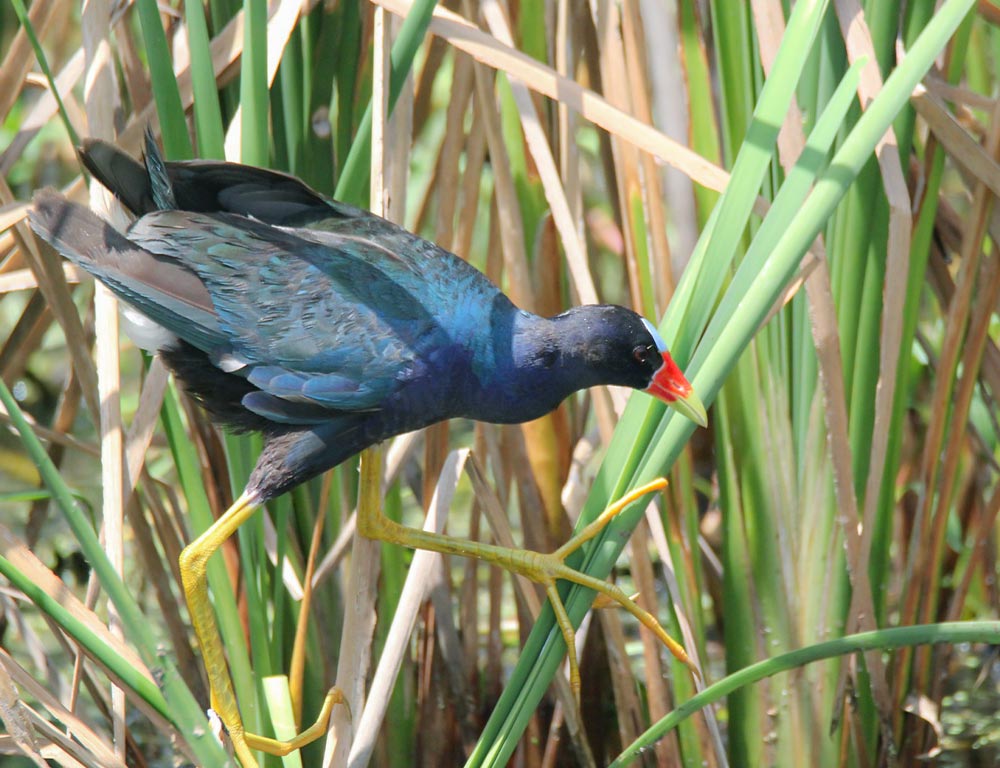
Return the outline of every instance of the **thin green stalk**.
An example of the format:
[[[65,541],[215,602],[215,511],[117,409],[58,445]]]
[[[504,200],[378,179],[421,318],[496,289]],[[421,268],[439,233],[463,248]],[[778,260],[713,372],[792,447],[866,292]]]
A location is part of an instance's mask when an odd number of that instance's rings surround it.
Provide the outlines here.
[[[748,573],[735,564],[747,563],[750,558],[747,539],[741,525],[744,515],[731,513],[722,516],[722,558],[726,566],[723,572],[723,593],[725,602],[727,638],[753,638],[756,634],[756,624],[753,609],[754,602]],[[729,741],[729,753],[734,762],[749,765],[763,764],[763,745],[760,739],[750,736],[755,725],[762,729],[766,721],[763,702],[746,691],[735,690],[729,702],[729,718],[734,725]],[[735,510],[741,503],[737,464],[731,430],[732,421],[727,396],[719,397],[715,406],[718,425],[717,443],[722,449],[718,454],[719,500],[721,508]],[[752,642],[736,642],[725,643],[726,669],[738,669],[752,664],[755,658]]]
[[[884,629],[851,635],[815,644],[753,664],[710,685],[655,724],[625,750],[610,764],[609,768],[618,768],[629,764],[667,732],[684,720],[705,707],[723,699],[741,688],[781,672],[789,671],[820,660],[875,650],[887,650],[918,645],[976,643],[995,645],[1000,642],[1000,622],[992,621],[975,622],[951,622]]]
[[[750,16],[751,10],[748,3],[733,3],[726,0],[715,0],[710,7],[720,90],[727,95],[720,105],[722,128],[722,149],[727,165],[732,165],[741,149],[741,144],[752,119],[755,100],[752,78],[748,77],[748,69],[757,66],[758,59],[753,55],[752,26]],[[706,93],[712,93],[710,86]]]
[[[309,98],[310,90],[304,86],[303,77],[310,67],[303,67],[301,37],[298,33],[292,35],[278,71],[278,79],[274,89],[280,92],[280,100],[275,102],[276,107],[274,120],[275,134],[281,125],[284,138],[282,150],[286,158],[285,169],[294,175],[298,175],[303,164],[304,142],[306,130],[303,101]],[[276,152],[280,143],[275,139]]]
[[[27,36],[35,54],[36,59],[46,79],[51,93],[55,99],[60,117],[66,129],[72,144],[76,146],[81,142],[73,127],[49,66],[45,52],[35,33],[34,29],[22,0],[12,0],[13,8],[18,19]]]
[[[637,189],[628,202],[628,208],[631,221],[631,228],[635,236],[636,250],[635,255],[639,273],[639,282],[641,294],[641,313],[648,318],[656,315],[656,309],[648,243],[648,236],[644,203],[641,194]]]
[[[174,74],[168,45],[159,14],[159,10],[156,0],[137,0],[136,4],[150,72],[153,94],[157,109],[165,156],[170,159],[178,160],[189,159],[193,154],[179,91]]]
[[[416,53],[425,36],[436,2],[432,0],[416,0],[404,21],[390,52],[391,68],[389,82],[388,111],[390,115],[406,78],[411,70]],[[341,171],[335,191],[335,198],[357,204],[367,199],[367,189],[370,175],[372,106],[369,102]]]
[[[240,85],[241,125],[241,162],[264,167],[268,165],[269,153],[269,107],[267,73],[267,0],[244,0],[244,39]]]
[[[336,27],[328,31],[325,27],[322,41],[331,40],[328,44],[319,47],[323,54],[321,60],[327,61],[330,71],[335,73],[330,90],[332,138],[334,159],[340,170],[340,178],[344,176],[343,167],[346,163],[355,135],[355,112],[357,97],[356,90],[360,56],[361,24],[359,12],[359,3],[343,3],[337,10]],[[357,180],[352,180],[351,184],[358,184],[359,190],[363,187],[364,167],[359,170],[361,177]],[[368,130],[370,135],[370,121]]]
[[[217,86],[212,62],[209,37],[204,8],[202,2],[185,2],[185,11],[191,62],[194,119],[199,158],[225,160],[223,124]]]
[[[683,0],[679,4],[679,31],[687,85],[691,126],[689,139],[691,147],[700,155],[717,164],[721,163],[721,142],[712,94],[712,76],[709,68],[702,38],[702,28],[698,14],[698,4],[692,0]],[[698,224],[703,229],[719,197],[717,192],[695,185],[694,193],[697,206]]]

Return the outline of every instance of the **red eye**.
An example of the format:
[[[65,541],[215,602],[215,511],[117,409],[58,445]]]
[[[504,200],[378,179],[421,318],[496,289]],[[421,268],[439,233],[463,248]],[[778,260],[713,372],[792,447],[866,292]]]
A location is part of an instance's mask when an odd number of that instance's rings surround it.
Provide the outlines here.
[[[641,364],[646,363],[649,358],[650,352],[650,348],[645,346],[636,346],[633,351],[633,356],[636,361]]]

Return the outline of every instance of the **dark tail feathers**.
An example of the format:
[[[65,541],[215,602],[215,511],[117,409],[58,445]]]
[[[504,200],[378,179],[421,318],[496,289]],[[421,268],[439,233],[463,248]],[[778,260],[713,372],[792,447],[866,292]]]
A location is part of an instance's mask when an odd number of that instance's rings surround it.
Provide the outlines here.
[[[137,216],[156,210],[151,183],[147,172],[144,166],[115,146],[101,140],[85,139],[77,149],[79,159],[89,173],[118,198],[124,206]]]

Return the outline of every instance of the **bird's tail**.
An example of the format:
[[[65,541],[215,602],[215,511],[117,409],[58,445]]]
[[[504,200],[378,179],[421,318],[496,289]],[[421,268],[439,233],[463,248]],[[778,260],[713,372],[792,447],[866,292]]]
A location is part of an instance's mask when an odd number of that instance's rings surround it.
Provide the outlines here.
[[[77,149],[80,161],[92,176],[115,195],[133,215],[138,216],[156,210],[149,175],[143,165],[117,147],[104,141],[93,139],[85,139]]]
[[[29,222],[35,233],[55,248],[59,253],[90,272],[102,278],[114,265],[149,256],[147,252],[135,245],[86,207],[73,203],[52,189],[43,189],[36,193],[33,200],[34,207],[29,213]]]
[[[147,128],[145,135],[145,166],[115,146],[104,141],[92,139],[85,139],[77,149],[80,161],[89,172],[137,217],[156,210],[172,210],[178,207],[167,167],[152,132]]]
[[[219,327],[210,298],[204,286],[196,276],[176,262],[153,254],[134,243],[86,207],[71,202],[54,190],[44,189],[34,195],[34,208],[29,213],[29,221],[33,230],[61,254],[96,277],[118,295],[156,323],[183,337],[198,348],[211,349],[218,344]]]
[[[158,210],[176,210],[178,207],[173,187],[167,171],[167,167],[151,130],[147,128],[145,135],[145,165],[152,196],[155,205]]]

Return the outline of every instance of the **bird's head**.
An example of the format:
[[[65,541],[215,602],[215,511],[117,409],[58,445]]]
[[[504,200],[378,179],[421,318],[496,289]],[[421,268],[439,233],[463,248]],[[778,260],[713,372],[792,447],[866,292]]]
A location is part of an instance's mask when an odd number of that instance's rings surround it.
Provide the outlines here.
[[[707,426],[707,416],[704,406],[671,356],[663,339],[652,324],[629,309],[613,305],[577,307],[556,319],[570,319],[575,331],[569,334],[576,337],[580,348],[588,368],[600,373],[601,383],[631,387],[655,396],[700,426]]]
[[[707,426],[707,415],[703,404],[671,356],[663,339],[652,324],[644,318],[640,319],[652,342],[652,347],[648,344],[643,348],[641,343],[633,348],[633,356],[638,364],[656,366],[644,391],[662,400],[686,417],[703,427]]]

